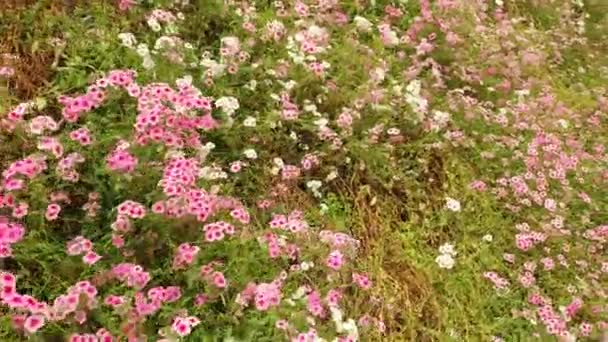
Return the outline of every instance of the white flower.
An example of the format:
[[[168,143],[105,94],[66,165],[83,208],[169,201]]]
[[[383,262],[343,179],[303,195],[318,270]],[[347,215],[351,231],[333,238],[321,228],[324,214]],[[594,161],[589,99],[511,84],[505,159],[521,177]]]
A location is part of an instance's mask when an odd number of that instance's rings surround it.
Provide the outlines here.
[[[256,125],[256,118],[251,116],[249,116],[243,121],[243,125],[246,127],[255,127]]]
[[[273,159],[273,163],[274,163],[276,167],[281,168],[283,168],[284,164],[283,160],[280,158],[277,157]]]
[[[305,104],[303,108],[305,112],[316,112],[317,110],[317,108],[315,104],[308,103],[310,104]]]
[[[301,54],[297,54],[290,52],[288,52],[288,54],[292,59],[295,64],[304,64],[305,60],[305,57]]]
[[[307,182],[307,187],[311,189],[312,190],[317,190],[322,186],[322,182],[318,180],[312,180]]]
[[[245,307],[249,305],[250,304],[246,301],[244,299],[241,295],[240,293],[236,295],[235,302],[236,303],[242,306],[246,306]]]
[[[228,177],[227,173],[222,171],[221,168],[214,166],[205,166],[200,170],[199,175],[202,178],[210,180],[221,179],[225,179]]]
[[[155,18],[149,18],[147,21],[148,26],[155,32],[159,32],[161,30],[161,26]]]
[[[256,159],[258,156],[255,150],[253,149],[248,149],[244,151],[243,150],[243,155],[244,154],[246,158],[251,159]]]
[[[311,180],[306,183],[307,187],[312,191],[314,196],[317,197],[321,197],[322,195],[320,191],[318,190],[321,188],[322,184],[322,182],[318,180]]]
[[[400,134],[400,130],[397,128],[396,128],[392,127],[394,128],[390,128],[387,130],[387,134],[389,135],[393,135],[392,136],[398,135]]]
[[[352,319],[348,319],[347,321],[342,324],[342,329],[348,336],[352,338],[357,339],[359,335],[357,326],[354,320]]]
[[[310,261],[305,261],[300,264],[300,269],[301,267],[302,271],[306,271],[314,267],[314,263]]]
[[[446,126],[449,121],[451,117],[450,113],[439,111],[438,110],[433,112],[433,115],[431,125],[431,129],[432,129],[436,131]]]
[[[198,159],[201,163],[204,162],[207,157],[212,149],[213,148],[209,148],[206,146],[213,143],[207,143],[207,145],[203,146],[198,149],[197,154]]]
[[[296,290],[292,295],[291,297],[293,300],[297,300],[305,296],[307,292],[307,288],[303,286],[298,287]]]
[[[179,87],[184,87],[192,85],[193,77],[190,75],[185,75],[185,76],[176,80],[176,85]]]
[[[396,32],[392,30],[390,30],[386,32],[384,37],[385,41],[385,44],[388,46],[394,46],[398,45],[400,41],[398,36]]]
[[[325,118],[321,118],[319,119],[314,121],[315,124],[320,127],[326,127],[329,122],[329,120]]]
[[[143,62],[142,65],[145,69],[149,70],[155,67],[155,63],[151,57],[151,56],[148,55],[143,58]]]
[[[560,341],[567,342],[576,342],[577,339],[575,335],[569,332],[566,332],[566,334],[561,336],[561,337]]]
[[[150,55],[150,52],[148,47],[147,44],[143,43],[141,43],[137,45],[136,50],[137,54],[141,56],[141,57],[145,57]]]
[[[221,43],[227,54],[228,55],[234,55],[238,53],[240,49],[240,42],[238,37],[235,37],[231,36],[229,37],[225,37],[221,38]]]
[[[336,332],[341,334],[345,334],[349,337],[357,341],[359,336],[357,325],[353,319],[349,319],[345,321],[343,319],[343,313],[339,308],[331,306],[330,309],[332,319],[336,326]]]
[[[257,87],[257,81],[255,80],[250,80],[249,83],[246,84],[245,87],[246,88],[252,91],[255,91]]]
[[[154,50],[158,50],[165,49],[177,46],[179,42],[175,37],[165,36],[160,36],[156,41],[154,46]]]
[[[453,244],[447,243],[445,243],[439,247],[439,250],[440,254],[446,254],[452,256],[456,256],[457,254],[457,253],[454,248]]]
[[[419,114],[419,121],[423,118],[422,114],[426,112],[428,105],[428,101],[422,97],[420,93],[421,89],[421,82],[418,80],[412,80],[406,87],[406,91],[405,98],[406,102]]]
[[[126,33],[122,33],[118,34],[118,37],[121,41],[122,45],[129,48],[133,48],[137,42],[135,37],[132,33],[124,32]]]
[[[447,254],[442,254],[435,259],[436,263],[442,268],[449,269],[453,268],[455,261],[451,255]]]
[[[357,30],[361,31],[362,32],[370,32],[373,26],[373,25],[370,21],[363,17],[359,16],[355,16],[353,20],[356,26]]]
[[[493,240],[493,236],[491,234],[487,234],[482,237],[482,239],[483,241],[488,242],[492,242]]]
[[[338,174],[337,175],[337,171],[333,170],[335,171],[331,171],[326,177],[325,180],[327,181],[331,181],[337,178]]]
[[[327,35],[327,31],[326,29],[313,24],[308,29],[308,35],[313,37],[320,38],[321,38]]]
[[[240,107],[239,103],[237,99],[233,97],[221,97],[215,101],[215,106],[221,108],[227,115],[231,115]]]
[[[343,316],[341,311],[337,307],[331,306],[330,309],[332,319],[335,323],[337,328],[336,329],[337,333],[342,333],[343,331]]]
[[[223,45],[228,48],[233,48],[237,50],[241,49],[240,48],[240,42],[238,37],[234,36],[229,36],[227,37],[222,37],[221,40],[220,40]]]
[[[385,80],[386,73],[384,69],[379,67],[375,67],[371,72],[371,76],[379,83],[380,83]]]
[[[458,212],[461,210],[461,206],[460,202],[452,198],[448,197],[446,199],[446,205],[447,209],[452,210],[450,211]]]
[[[175,158],[184,158],[185,155],[183,151],[177,150],[168,150],[165,155],[165,159],[168,160]]]
[[[326,214],[329,210],[329,206],[327,204],[323,203],[321,203],[320,206],[320,214],[322,215]]]
[[[420,80],[414,79],[406,86],[406,91],[412,94],[413,95],[419,95],[420,93],[421,88],[421,84]]]
[[[286,90],[290,90],[294,88],[295,87],[297,83],[293,80],[288,80],[287,82],[283,83],[283,85]]]
[[[211,74],[212,77],[215,78],[220,76],[224,74],[226,68],[226,64],[219,63],[212,59],[208,58],[203,58],[200,63],[200,65],[207,68]]]

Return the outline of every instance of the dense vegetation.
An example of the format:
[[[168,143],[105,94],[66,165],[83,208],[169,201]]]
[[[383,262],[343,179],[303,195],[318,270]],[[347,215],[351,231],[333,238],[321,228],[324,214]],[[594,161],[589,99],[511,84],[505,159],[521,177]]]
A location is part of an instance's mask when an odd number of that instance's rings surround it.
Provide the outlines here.
[[[233,0],[3,1],[0,16],[0,341],[504,341],[599,341],[608,328],[608,259],[605,246],[608,239],[608,63],[606,6],[600,1],[356,0],[237,1]]]

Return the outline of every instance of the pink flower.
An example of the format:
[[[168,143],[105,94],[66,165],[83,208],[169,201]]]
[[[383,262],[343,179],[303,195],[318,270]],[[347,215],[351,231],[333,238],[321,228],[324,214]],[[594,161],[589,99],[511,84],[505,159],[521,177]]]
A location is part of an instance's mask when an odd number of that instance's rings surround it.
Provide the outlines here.
[[[583,336],[588,336],[591,334],[593,327],[590,323],[586,322],[582,322],[579,327],[580,333]]]
[[[14,275],[10,273],[0,273],[0,285],[6,285],[15,286],[16,282],[16,279]]]
[[[372,284],[372,282],[371,282],[366,274],[353,273],[352,278],[353,276],[353,281],[360,287],[363,289],[367,290],[371,288]]]
[[[178,317],[176,317],[172,325],[172,330],[178,335],[182,337],[189,335],[191,332],[191,326],[188,321],[187,322],[184,318]]]
[[[231,211],[230,215],[237,220],[243,224],[248,224],[250,221],[250,216],[246,209],[244,208],[236,208]]]
[[[334,270],[338,270],[343,266],[344,262],[343,256],[341,252],[337,250],[333,250],[329,255],[326,261],[327,266]]]
[[[342,291],[333,289],[327,292],[326,299],[327,304],[331,307],[337,307],[339,303],[339,302],[342,298]]]
[[[31,315],[25,320],[24,325],[24,329],[29,333],[34,333],[39,330],[43,325],[44,327],[45,320],[44,316],[40,315]]]
[[[231,163],[230,167],[230,171],[233,173],[237,173],[241,170],[243,163],[240,161],[236,161],[232,163]]]
[[[118,211],[119,215],[124,215],[129,217],[133,219],[138,219],[143,218],[146,214],[146,210],[144,206],[140,203],[129,200],[122,202],[118,207]]]
[[[208,300],[209,299],[207,295],[203,294],[197,294],[195,298],[195,305],[197,306],[201,306],[205,304]]]
[[[308,311],[314,316],[323,318],[325,315],[325,310],[321,302],[320,294],[316,291],[312,291],[314,292],[309,293],[307,297],[307,303]]]
[[[300,168],[294,165],[284,165],[281,170],[281,173],[282,179],[287,180],[295,179],[299,177],[300,175]]]
[[[10,245],[8,244],[0,243],[0,258],[7,258],[13,255],[13,251]]]
[[[282,330],[287,330],[289,326],[289,325],[288,321],[281,319],[283,320],[280,320],[276,321],[275,326],[277,329]]]
[[[13,217],[17,218],[21,218],[25,217],[28,213],[29,206],[28,204],[24,202],[20,202],[17,206],[13,208],[12,215]]]
[[[175,256],[174,256],[172,268],[176,269],[180,269],[184,268],[189,265],[193,262],[195,257],[201,249],[197,246],[193,246],[188,243],[184,243],[179,246]]]
[[[250,290],[254,289],[255,293],[255,304],[257,310],[264,311],[268,310],[271,306],[275,306],[279,305],[281,297],[281,293],[280,289],[276,284],[272,283],[263,283],[253,287],[248,286],[246,290],[252,291]]]
[[[19,190],[23,188],[25,183],[23,180],[19,179],[9,179],[5,181],[4,185],[4,189],[6,189],[8,191],[15,191]]]
[[[50,221],[56,220],[61,210],[61,208],[58,204],[54,203],[53,203],[49,205],[48,206],[45,214],[45,218]]]
[[[476,180],[469,184],[470,189],[471,189],[482,192],[486,190],[486,183],[480,180]]]
[[[136,1],[134,0],[117,0],[119,9],[122,11],[127,11],[136,4]]]
[[[131,155],[128,151],[121,149],[117,148],[106,158],[107,165],[111,170],[129,173],[133,171],[138,163],[138,159]]]
[[[102,328],[98,330],[95,335],[99,338],[98,342],[113,342],[115,341],[113,336],[110,333],[110,332],[103,328]]]
[[[104,303],[105,304],[110,306],[115,307],[122,305],[125,301],[124,297],[120,296],[110,295],[105,298]]]
[[[86,146],[91,144],[92,143],[92,139],[90,135],[90,131],[86,128],[83,127],[71,132],[70,132],[69,136],[71,140],[79,142],[81,145]]]
[[[70,255],[79,255],[83,253],[90,252],[92,249],[93,245],[91,241],[81,236],[77,236],[72,240],[68,241],[67,246],[67,254]]]
[[[163,214],[165,211],[165,204],[163,201],[159,201],[153,204],[151,209],[153,213],[158,214]]]
[[[82,259],[83,259],[83,262],[89,265],[93,265],[94,264],[101,259],[101,256],[96,253],[92,251],[90,251],[84,255]]]
[[[111,242],[112,240],[112,245],[117,248],[122,248],[124,245],[124,239],[122,236],[115,234],[113,234],[112,237]]]
[[[18,314],[14,314],[16,315],[12,315],[11,319],[13,328],[20,330],[25,328],[24,327],[25,321],[27,317],[26,315]]]
[[[2,76],[9,77],[14,75],[14,69],[11,67],[4,66],[0,67],[0,76]]]
[[[214,285],[219,288],[225,288],[226,286],[226,281],[224,276],[223,273],[219,272],[215,272],[212,277]]]
[[[556,210],[556,201],[552,199],[548,198],[544,200],[544,207],[548,210],[552,212]]]
[[[4,299],[5,300],[11,300],[15,295],[16,297],[17,293],[15,289],[15,285],[3,285],[1,288],[0,294],[0,298]]]

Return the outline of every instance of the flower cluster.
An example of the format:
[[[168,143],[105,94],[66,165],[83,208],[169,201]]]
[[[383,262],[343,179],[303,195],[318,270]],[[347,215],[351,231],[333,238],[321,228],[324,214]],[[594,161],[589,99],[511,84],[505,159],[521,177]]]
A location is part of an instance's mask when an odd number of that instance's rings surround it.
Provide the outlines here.
[[[453,268],[455,264],[454,258],[457,254],[452,244],[446,243],[439,247],[440,254],[435,260],[438,265],[442,268],[449,269]]]

